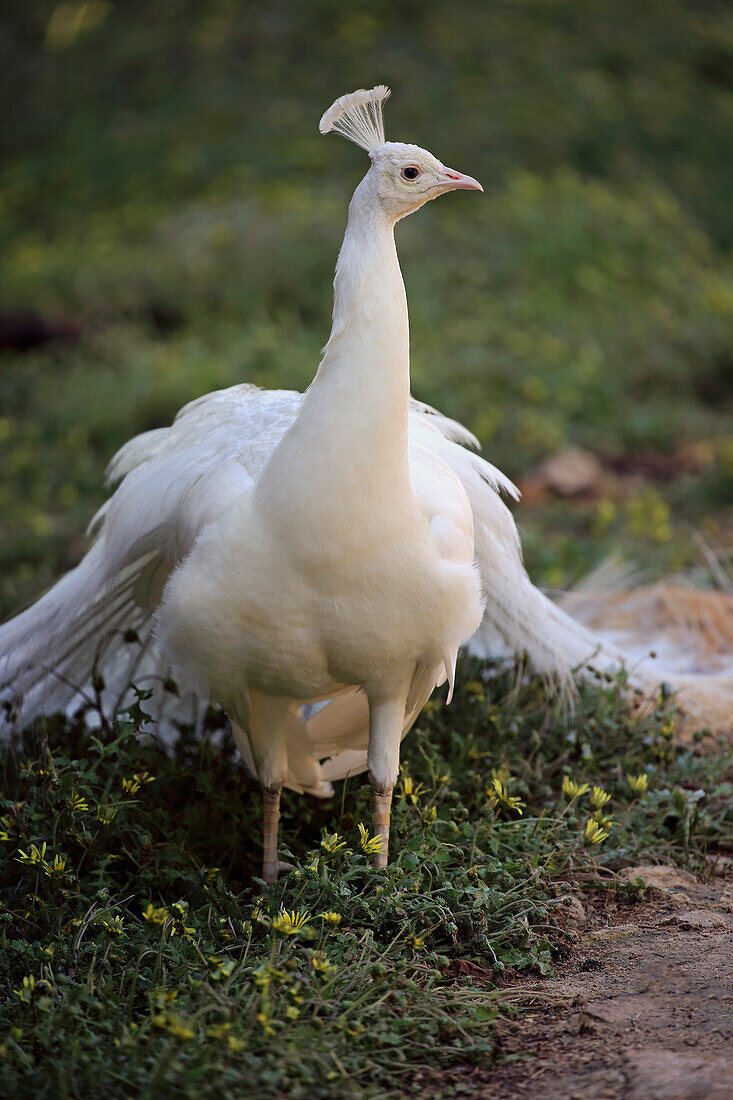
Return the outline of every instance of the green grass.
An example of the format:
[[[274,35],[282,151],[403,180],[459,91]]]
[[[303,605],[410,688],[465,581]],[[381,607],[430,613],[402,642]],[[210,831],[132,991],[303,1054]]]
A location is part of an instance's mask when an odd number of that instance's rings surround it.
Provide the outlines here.
[[[483,668],[472,663],[462,671],[454,706],[430,705],[408,742],[393,815],[393,860],[387,871],[373,871],[362,848],[359,824],[370,822],[370,789],[356,778],[324,804],[290,794],[283,799],[282,844],[294,868],[269,890],[258,880],[260,795],[229,746],[183,739],[170,757],[152,739],[136,737],[137,710],[93,737],[80,724],[55,723],[28,734],[20,751],[4,758],[0,879],[1,1082],[3,1094],[21,1097],[160,1096],[337,1097],[406,1093],[432,1072],[493,1058],[495,1015],[515,1011],[518,996],[500,987],[516,973],[548,973],[575,938],[564,917],[566,897],[589,878],[631,902],[639,891],[616,883],[606,870],[640,858],[674,858],[704,872],[710,856],[733,841],[730,758],[674,746],[674,708],[666,701],[644,719],[629,719],[617,684],[584,689],[575,720],[564,719],[536,681],[526,681],[509,705],[511,677],[487,679]],[[566,780],[603,787],[611,799],[594,814],[588,790],[575,795]],[[459,979],[454,960],[469,960],[485,969],[479,984]],[[599,817],[608,837],[590,844],[586,825]],[[627,777],[646,776],[647,788],[635,795]]]
[[[42,0],[13,7],[0,27],[4,161],[0,171],[0,278],[4,311],[27,309],[78,324],[79,342],[0,354],[0,614],[11,614],[81,558],[85,525],[102,501],[104,464],[131,434],[167,423],[185,400],[237,381],[301,388],[311,379],[329,329],[332,275],[350,193],[367,164],[358,149],[316,133],[319,115],[339,93],[385,80],[395,91],[386,111],[388,136],[417,141],[485,183],[486,195],[445,197],[399,227],[398,242],[411,306],[413,392],[471,426],[506,474],[520,479],[569,442],[591,448],[609,466],[660,456],[667,474],[626,476],[592,500],[519,507],[529,572],[540,584],[573,584],[610,553],[623,553],[656,576],[700,562],[691,529],[724,544],[732,528],[733,449],[731,148],[733,25],[725,4],[643,0],[620,9],[614,0],[269,3],[265,9],[228,0],[169,0],[79,4]],[[17,1096],[360,1096],[429,1086],[429,1072],[494,1056],[493,1014],[516,1010],[501,982],[518,972],[545,972],[571,945],[562,899],[580,882],[617,890],[609,870],[636,859],[677,859],[705,872],[708,858],[731,844],[729,756],[674,745],[668,704],[647,719],[630,719],[613,684],[584,689],[576,718],[564,716],[533,680],[512,695],[506,675],[485,685],[482,668],[470,667],[452,707],[430,706],[408,741],[394,824],[394,861],[386,872],[372,872],[359,845],[358,824],[370,822],[368,790],[356,779],[325,804],[287,796],[282,831],[295,869],[269,893],[259,883],[259,796],[229,744],[183,740],[173,757],[135,734],[138,716],[123,716],[96,741],[75,722],[29,731],[22,752],[2,754],[0,1092]],[[567,803],[562,777],[606,787],[615,824],[599,846],[585,842],[589,794]],[[287,937],[272,927],[281,907],[310,914],[304,931]],[[488,798],[495,772],[526,806],[522,815]],[[461,958],[486,967],[487,981],[472,986],[452,964]],[[633,799],[626,774],[648,774],[648,793]],[[322,832],[338,833],[345,846],[329,854]]]

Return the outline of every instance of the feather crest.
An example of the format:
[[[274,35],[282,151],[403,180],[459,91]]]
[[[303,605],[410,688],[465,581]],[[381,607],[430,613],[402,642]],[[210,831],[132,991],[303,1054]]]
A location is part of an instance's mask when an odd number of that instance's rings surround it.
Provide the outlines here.
[[[331,131],[337,132],[372,154],[385,143],[385,138],[382,109],[384,101],[390,96],[390,89],[384,85],[379,85],[369,90],[361,89],[341,97],[335,101],[322,117],[319,124],[320,133],[325,134]]]

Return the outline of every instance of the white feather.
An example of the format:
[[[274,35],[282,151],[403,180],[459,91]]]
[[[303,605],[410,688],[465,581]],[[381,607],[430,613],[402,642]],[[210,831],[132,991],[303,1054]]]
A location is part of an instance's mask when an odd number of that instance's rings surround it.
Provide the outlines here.
[[[335,131],[361,147],[371,154],[385,144],[385,136],[383,120],[383,104],[390,95],[390,89],[384,85],[379,85],[369,90],[361,89],[343,96],[336,100],[320,119],[319,128],[321,134]]]
[[[197,714],[211,700],[229,713],[244,758],[266,787],[280,784],[326,796],[334,779],[362,770],[377,740],[370,764],[376,784],[388,790],[396,778],[396,742],[409,730],[434,687],[448,678],[452,694],[457,650],[464,643],[483,656],[526,652],[535,668],[566,687],[589,660],[614,668],[622,656],[533,587],[524,569],[516,526],[499,493],[517,497],[515,485],[471,450],[478,442],[464,427],[410,398],[407,304],[393,238],[394,223],[427,200],[433,178],[439,191],[459,177],[419,148],[394,146],[376,158],[350,203],[348,227],[336,269],[332,331],[314,381],[304,395],[241,385],[207,395],[185,406],[170,427],[147,432],[126,444],[110,464],[109,477],[122,482],[92,523],[97,539],[82,563],[28,610],[0,628],[0,688],[13,704],[5,729],[48,711],[72,707],[93,690],[108,711],[119,703],[131,678],[156,686],[151,711],[165,725]],[[321,130],[337,130],[373,152],[385,142],[380,110],[389,90],[382,86],[343,97],[321,119]],[[394,157],[422,163],[419,192],[395,183]],[[175,698],[160,687],[172,664],[188,690]]]

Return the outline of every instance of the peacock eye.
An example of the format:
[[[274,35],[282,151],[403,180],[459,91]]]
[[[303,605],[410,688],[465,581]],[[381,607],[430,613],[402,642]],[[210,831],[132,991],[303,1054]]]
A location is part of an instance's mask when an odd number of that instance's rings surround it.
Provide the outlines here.
[[[418,178],[420,174],[420,169],[415,166],[406,166],[402,171],[402,176],[405,180],[412,181]]]

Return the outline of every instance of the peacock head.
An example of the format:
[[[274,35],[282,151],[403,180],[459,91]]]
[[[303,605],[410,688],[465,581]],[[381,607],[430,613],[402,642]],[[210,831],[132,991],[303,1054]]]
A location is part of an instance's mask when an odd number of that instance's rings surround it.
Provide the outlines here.
[[[473,178],[448,168],[428,151],[416,145],[385,141],[382,107],[391,92],[386,86],[381,85],[369,90],[359,90],[339,98],[322,116],[319,127],[321,134],[335,131],[368,151],[373,164],[366,178],[388,216],[395,221],[413,212],[438,195],[457,189],[483,191],[481,185]]]

